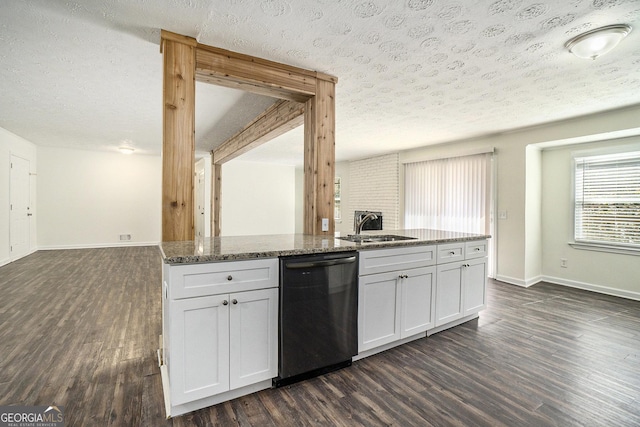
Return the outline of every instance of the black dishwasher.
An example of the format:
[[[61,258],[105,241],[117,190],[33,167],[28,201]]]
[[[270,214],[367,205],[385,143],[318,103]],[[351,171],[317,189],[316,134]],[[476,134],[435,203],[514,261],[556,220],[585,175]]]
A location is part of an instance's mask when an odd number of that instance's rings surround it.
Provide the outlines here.
[[[350,365],[353,357],[357,354],[358,261],[358,252],[341,252],[285,257],[280,258],[279,340],[279,376],[273,381],[277,387],[325,373]]]

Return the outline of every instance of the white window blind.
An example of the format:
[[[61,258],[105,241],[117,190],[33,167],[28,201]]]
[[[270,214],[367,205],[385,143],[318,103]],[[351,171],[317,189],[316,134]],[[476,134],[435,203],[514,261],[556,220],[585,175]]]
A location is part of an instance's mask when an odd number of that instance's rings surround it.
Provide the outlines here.
[[[441,159],[405,164],[405,229],[423,228],[484,234],[490,231],[490,153],[468,156]]]
[[[579,157],[575,157],[575,242],[605,244],[623,246],[640,247],[640,151],[620,154]]]

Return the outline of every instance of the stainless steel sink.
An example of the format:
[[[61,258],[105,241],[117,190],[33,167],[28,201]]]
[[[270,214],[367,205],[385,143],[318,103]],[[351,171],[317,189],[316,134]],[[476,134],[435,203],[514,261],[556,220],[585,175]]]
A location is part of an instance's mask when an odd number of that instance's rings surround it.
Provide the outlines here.
[[[365,243],[388,242],[395,241],[412,240],[417,238],[397,235],[349,235],[345,236],[339,237],[339,239],[358,243]]]

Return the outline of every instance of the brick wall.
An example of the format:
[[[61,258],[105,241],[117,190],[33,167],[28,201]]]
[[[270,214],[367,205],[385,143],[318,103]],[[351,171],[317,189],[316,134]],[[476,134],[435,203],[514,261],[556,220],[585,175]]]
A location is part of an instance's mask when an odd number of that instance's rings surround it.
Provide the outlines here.
[[[349,217],[353,221],[354,210],[360,210],[381,211],[383,215],[383,229],[388,230],[399,229],[399,157],[397,153],[349,162],[349,182],[348,205],[343,213],[343,217],[346,222]]]

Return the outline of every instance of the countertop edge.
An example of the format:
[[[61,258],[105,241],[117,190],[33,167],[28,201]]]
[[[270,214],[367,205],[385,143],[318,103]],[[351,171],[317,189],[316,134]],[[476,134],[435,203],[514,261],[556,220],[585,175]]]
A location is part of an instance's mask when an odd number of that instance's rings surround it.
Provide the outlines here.
[[[181,265],[257,259],[325,253],[385,249],[400,247],[421,246],[436,244],[441,244],[490,239],[491,235],[479,235],[459,237],[432,239],[423,239],[381,242],[356,243],[344,241],[340,241],[340,246],[333,245],[329,247],[315,246],[317,247],[285,249],[280,250],[252,251],[222,254],[213,254],[168,256],[160,243],[159,245],[163,262],[172,265]],[[397,234],[401,234],[400,230]]]

